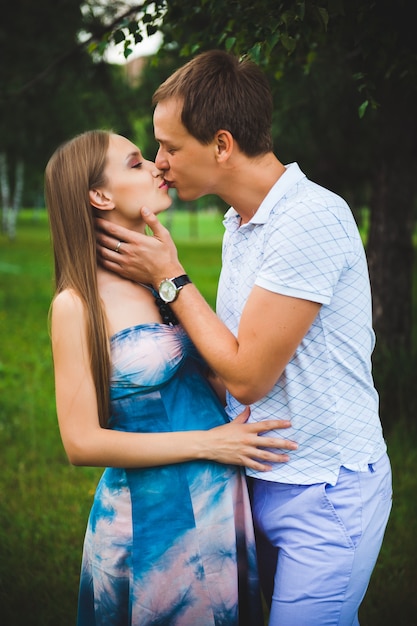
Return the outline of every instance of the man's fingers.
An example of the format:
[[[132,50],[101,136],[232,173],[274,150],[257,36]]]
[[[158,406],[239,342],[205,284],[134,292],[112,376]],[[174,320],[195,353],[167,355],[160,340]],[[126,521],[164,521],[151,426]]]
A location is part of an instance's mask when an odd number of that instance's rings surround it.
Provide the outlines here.
[[[238,415],[233,421],[235,423],[245,423],[247,420],[250,414],[250,407],[246,407],[243,412]]]
[[[122,241],[129,241],[129,237],[131,236],[131,231],[121,226],[107,220],[100,218],[95,218],[96,226],[98,233],[104,233],[108,235],[112,240],[116,240],[116,244],[119,240]]]
[[[152,230],[154,236],[158,239],[163,239],[166,234],[168,233],[167,229],[163,226],[154,213],[153,213],[146,207],[142,207],[141,212],[142,217],[147,226]]]

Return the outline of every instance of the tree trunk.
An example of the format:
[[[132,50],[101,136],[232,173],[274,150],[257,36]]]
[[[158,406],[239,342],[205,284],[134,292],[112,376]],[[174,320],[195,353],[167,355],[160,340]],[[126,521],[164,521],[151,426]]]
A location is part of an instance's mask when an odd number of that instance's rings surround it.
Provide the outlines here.
[[[412,323],[412,278],[414,253],[413,248],[413,209],[415,194],[414,190],[415,184],[411,176],[411,167],[395,167],[395,161],[385,158],[380,164],[373,180],[373,193],[371,199],[371,219],[367,250],[373,299],[373,315],[375,332],[380,343],[394,353],[399,349],[406,349],[410,347]]]
[[[379,167],[373,182],[373,193],[371,203],[371,222],[367,249],[373,298],[373,309],[374,325],[377,341],[373,359],[374,378],[380,401],[380,415],[385,432],[389,431],[400,421],[414,420],[417,408],[415,389],[416,385],[416,348],[411,345],[412,330],[413,222],[413,208],[416,195],[415,182],[412,178],[412,168],[387,159]]]
[[[24,164],[23,160],[19,159],[16,164],[14,183],[14,191],[12,200],[11,195],[8,173],[8,162],[6,153],[0,153],[0,182],[2,205],[2,226],[3,230],[12,241],[16,235],[16,226],[18,213],[21,207],[24,184]]]
[[[15,185],[13,197],[13,201],[10,206],[8,224],[8,235],[10,239],[14,239],[16,236],[16,232],[17,216],[22,204],[23,189],[24,183],[24,162],[20,159],[16,162],[15,177]]]
[[[0,154],[0,191],[1,195],[2,217],[2,231],[7,233],[7,219],[8,209],[10,205],[10,190],[8,177],[7,162],[7,158],[6,153],[2,152]]]

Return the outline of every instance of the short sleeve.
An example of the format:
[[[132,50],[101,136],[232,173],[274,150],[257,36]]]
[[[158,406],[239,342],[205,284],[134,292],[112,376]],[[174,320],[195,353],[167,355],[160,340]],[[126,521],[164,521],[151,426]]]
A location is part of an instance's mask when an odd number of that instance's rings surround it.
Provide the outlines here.
[[[352,248],[350,239],[341,221],[328,207],[315,204],[298,203],[288,207],[285,212],[276,214],[269,223],[265,241],[263,261],[255,282],[259,286],[274,292],[294,297],[306,299],[323,304],[329,304],[342,271],[349,263],[348,258]]]

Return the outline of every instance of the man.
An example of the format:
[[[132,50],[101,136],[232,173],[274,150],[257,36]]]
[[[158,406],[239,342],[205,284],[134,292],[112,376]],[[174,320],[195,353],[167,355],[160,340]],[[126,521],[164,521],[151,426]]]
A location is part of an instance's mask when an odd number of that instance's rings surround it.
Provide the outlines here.
[[[245,403],[251,405],[251,421],[277,417],[291,420],[293,427],[284,433],[299,444],[286,464],[277,464],[268,472],[248,471],[264,593],[270,608],[270,626],[357,626],[359,608],[377,558],[391,507],[391,471],[378,413],[378,398],[371,375],[371,356],[375,341],[371,323],[371,297],[365,253],[351,211],[340,197],[308,180],[295,163],[285,167],[273,153],[271,135],[272,99],[267,81],[257,66],[217,50],[198,55],[164,82],[154,94],[154,128],[159,147],[155,163],[182,200],[193,200],[206,194],[216,194],[233,207],[226,213],[222,271],[218,288],[217,317],[188,278],[169,234],[146,209],[142,212],[155,237],[142,237],[114,226],[99,235],[99,250],[105,267],[137,281],[152,282],[172,308],[205,359],[227,388],[227,410],[232,419]]]

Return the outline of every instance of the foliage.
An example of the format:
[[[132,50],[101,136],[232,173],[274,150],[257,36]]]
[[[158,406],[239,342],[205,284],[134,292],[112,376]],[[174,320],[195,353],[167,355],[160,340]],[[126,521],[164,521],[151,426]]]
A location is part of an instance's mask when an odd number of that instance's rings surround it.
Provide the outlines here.
[[[308,74],[321,54],[332,55],[337,52],[338,60],[350,63],[353,72],[352,76],[362,97],[358,115],[362,118],[368,106],[378,107],[378,84],[389,79],[400,79],[414,85],[417,73],[416,57],[417,49],[412,21],[407,20],[408,0],[399,0],[394,10],[391,2],[382,0],[365,3],[359,0],[233,0],[225,4],[214,0],[202,0],[197,4],[193,0],[169,1],[158,0],[145,2],[130,9],[128,17],[115,25],[113,32],[107,33],[107,37],[115,42],[125,41],[125,54],[127,58],[131,52],[130,43],[142,39],[141,30],[145,24],[148,34],[153,34],[159,28],[164,34],[164,49],[178,49],[181,57],[189,57],[209,48],[223,48],[236,54],[248,55],[257,63],[269,68],[273,66],[277,79],[295,64]],[[127,5],[123,1],[113,5],[116,12],[117,5]]]
[[[88,46],[89,52],[102,57],[109,43],[122,44],[126,59],[132,52],[133,46],[143,40],[145,32],[149,37],[156,33],[161,17],[165,11],[166,0],[144,0],[140,3],[126,0],[114,0],[110,3],[105,0],[86,0],[83,4],[82,8],[84,15],[86,29],[90,34]]]
[[[131,134],[133,106],[131,94],[120,69],[94,59],[89,55],[79,39],[84,23],[80,0],[58,0],[52,3],[48,0],[38,0],[35,4],[30,0],[16,0],[4,9],[0,32],[0,57],[8,61],[0,63],[0,151],[7,154],[11,189],[14,183],[13,176],[15,163],[22,159],[25,165],[25,172],[30,185],[30,195],[26,192],[23,200],[36,205],[43,192],[43,170],[48,158],[57,145],[79,132],[93,127],[113,127],[126,134]]]
[[[14,243],[0,238],[0,469],[2,480],[0,499],[0,604],[3,623],[15,626],[73,626],[75,619],[82,542],[93,493],[101,470],[96,468],[76,468],[69,465],[62,447],[55,414],[52,367],[47,319],[52,290],[52,262],[45,212],[23,211],[19,217],[19,237]],[[361,611],[361,623],[365,626],[411,626],[417,610],[415,562],[417,558],[415,537],[417,530],[416,467],[417,431],[409,426],[412,418],[396,407],[396,425],[387,436],[394,477],[394,506],[380,557]],[[180,256],[193,279],[213,306],[220,264],[221,217],[215,212],[198,216],[204,242],[190,238],[190,216],[183,211],[174,215],[173,233],[180,250]],[[402,378],[409,377],[413,381],[413,372],[401,370]]]

